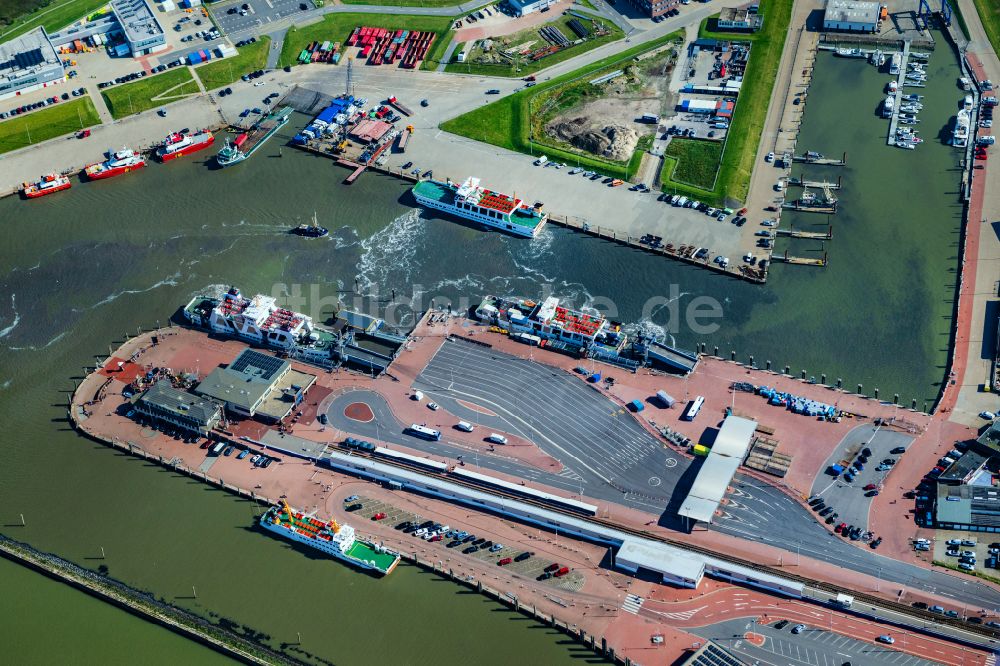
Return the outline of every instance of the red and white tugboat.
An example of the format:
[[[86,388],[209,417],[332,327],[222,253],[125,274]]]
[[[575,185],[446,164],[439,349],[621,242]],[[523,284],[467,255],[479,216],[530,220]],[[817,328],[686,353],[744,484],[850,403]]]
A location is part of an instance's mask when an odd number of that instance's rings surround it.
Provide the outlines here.
[[[71,183],[68,177],[54,173],[42,176],[37,183],[24,183],[22,187],[22,193],[25,198],[30,199],[37,198],[67,189],[71,188]]]
[[[209,131],[205,130],[194,134],[176,133],[169,135],[157,150],[156,155],[161,161],[166,162],[204,149],[214,143],[214,135]]]
[[[142,155],[124,146],[120,151],[108,152],[109,158],[102,162],[89,165],[85,169],[86,176],[91,180],[95,180],[113,177],[142,168],[147,164]]]

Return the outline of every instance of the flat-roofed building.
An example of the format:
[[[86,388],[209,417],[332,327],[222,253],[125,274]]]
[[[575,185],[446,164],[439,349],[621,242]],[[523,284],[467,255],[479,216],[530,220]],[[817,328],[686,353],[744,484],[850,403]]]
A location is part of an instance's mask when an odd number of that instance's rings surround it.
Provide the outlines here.
[[[42,27],[0,44],[0,99],[8,98],[62,82],[66,78],[60,57]]]
[[[133,56],[137,57],[160,51],[167,48],[164,30],[155,16],[147,0],[112,0],[111,7],[121,27],[125,39]]]
[[[756,5],[741,7],[726,7],[722,8],[718,20],[718,28],[728,30],[755,32],[761,28],[763,23],[763,18],[758,13]]]
[[[879,21],[880,7],[879,3],[853,0],[828,0],[824,15],[823,31],[836,31],[872,33],[876,32]]]
[[[251,349],[246,349],[227,367],[214,369],[195,389],[198,394],[212,398],[225,404],[227,410],[238,415],[248,417],[259,417],[269,421],[279,421],[289,415],[316,381],[316,376],[295,370],[289,362]]]
[[[159,425],[168,425],[178,427],[185,431],[205,436],[218,424],[222,416],[222,405],[214,400],[197,396],[183,390],[174,388],[169,380],[165,379],[156,383],[135,399],[134,406],[137,411]]]
[[[723,498],[732,479],[747,453],[752,442],[757,425],[755,421],[741,417],[730,415],[725,420],[712,447],[677,514],[697,521],[710,523]]]
[[[996,533],[1000,531],[1000,489],[990,485],[979,486],[975,485],[961,485],[957,486],[939,485],[935,516],[936,528],[941,529]]]
[[[390,124],[383,121],[371,119],[365,119],[358,123],[350,132],[350,136],[355,140],[364,143],[368,143],[377,142],[389,132],[392,128]]]

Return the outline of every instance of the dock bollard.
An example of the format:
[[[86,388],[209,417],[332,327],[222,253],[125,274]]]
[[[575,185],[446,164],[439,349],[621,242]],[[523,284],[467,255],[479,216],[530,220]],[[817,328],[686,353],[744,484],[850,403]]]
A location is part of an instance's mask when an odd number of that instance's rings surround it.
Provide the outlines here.
[[[895,392],[893,402],[894,405],[898,405],[899,400],[899,396],[897,392],[896,394]]]
[[[807,370],[803,369],[801,371],[801,379],[804,380],[806,379],[806,371]]]
[[[911,402],[911,409],[916,409],[916,400],[914,397]]]
[[[827,379],[827,375],[824,373],[822,374],[821,375],[821,384],[825,386],[826,384]]]
[[[789,375],[790,373],[790,366],[786,365],[785,367],[784,365],[784,370],[783,374],[785,375]]]
[[[768,360],[766,362],[766,368],[769,372],[771,368],[771,362],[772,361]]]
[[[837,378],[836,386],[838,390],[842,388],[842,378]]]
[[[857,393],[858,395],[862,395],[862,393],[863,385],[859,383],[857,386]]]
[[[718,346],[714,346],[714,351],[713,356],[718,357],[719,355],[719,348]]]
[[[735,350],[731,350],[731,361],[735,361],[736,359],[736,352]]]
[[[754,357],[755,356],[751,355],[749,357],[749,363],[751,368],[754,367]]]
[[[877,401],[879,397],[879,390],[877,386],[874,390],[874,397]]]

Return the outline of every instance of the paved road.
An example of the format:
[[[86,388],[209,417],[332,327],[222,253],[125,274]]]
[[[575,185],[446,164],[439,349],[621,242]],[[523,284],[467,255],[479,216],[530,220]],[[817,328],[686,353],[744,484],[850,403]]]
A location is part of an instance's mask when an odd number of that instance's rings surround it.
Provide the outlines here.
[[[918,666],[933,666],[938,663],[896,650],[891,646],[862,641],[822,629],[810,627],[797,635],[791,633],[794,621],[780,631],[769,625],[751,624],[750,618],[740,618],[686,631],[714,641],[727,650],[741,657],[759,661],[763,664],[779,664],[793,666],[840,666],[848,662],[855,665]],[[751,630],[764,638],[762,646],[754,645],[743,636]]]
[[[558,475],[547,474],[512,460],[479,457],[478,465],[578,493],[660,515],[660,523],[682,531],[685,527],[675,513],[698,471],[697,463],[675,455],[613,403],[576,377],[546,366],[461,341],[447,341],[413,384],[458,418],[518,435],[534,443],[568,468]],[[793,566],[801,555],[876,577],[886,589],[894,589],[896,583],[955,599],[958,611],[965,605],[989,609],[1000,608],[1000,591],[968,579],[894,560],[841,539],[816,522],[812,515],[785,493],[770,484],[740,475],[735,479],[722,514],[709,529],[786,550],[782,565]],[[345,420],[342,408],[357,399],[368,400],[355,392],[335,402],[328,413],[333,426],[434,454],[455,457],[455,445],[431,443],[401,435],[402,427],[380,397],[373,400],[377,423],[391,424],[376,434],[375,425]],[[486,407],[499,416],[490,418],[459,405],[460,399]],[[466,464],[475,464],[475,458],[464,452]]]

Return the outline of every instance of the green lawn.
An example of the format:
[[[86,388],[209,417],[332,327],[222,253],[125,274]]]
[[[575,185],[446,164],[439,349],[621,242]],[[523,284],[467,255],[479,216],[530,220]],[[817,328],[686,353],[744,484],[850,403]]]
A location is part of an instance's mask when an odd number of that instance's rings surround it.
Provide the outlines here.
[[[68,102],[64,102],[0,122],[0,153],[11,151],[99,124],[100,119],[89,95]]]
[[[995,0],[974,0],[974,2],[991,44],[995,52],[1000,52],[1000,4]]]
[[[668,145],[665,154],[676,159],[670,160],[676,165],[670,170],[665,170],[664,179],[687,184],[707,190],[713,188],[722,152],[722,143],[717,141],[673,138]]]
[[[461,0],[341,0],[344,5],[365,5],[388,6],[417,7],[450,7],[462,4]],[[490,3],[486,2],[482,2],[477,6],[483,6]]]
[[[179,67],[159,74],[107,89],[101,93],[113,117],[117,119],[171,103],[182,97],[199,92],[197,84],[187,67]]]
[[[204,64],[196,68],[195,72],[202,82],[206,90],[213,90],[229,84],[239,79],[243,74],[264,68],[271,43],[270,37],[262,36],[256,42],[238,49],[238,55]]]
[[[83,18],[109,2],[109,0],[54,0],[39,7],[37,0],[0,0],[0,43],[41,26],[49,33],[56,32],[79,19]]]
[[[597,18],[611,31],[608,35],[589,38],[582,43],[574,45],[534,62],[524,61],[517,68],[512,64],[475,63],[470,61],[479,53],[478,49],[469,54],[470,59],[463,63],[454,62],[446,66],[446,71],[451,72],[491,76],[522,77],[581,54],[607,43],[621,39],[624,35],[620,28],[606,19]],[[509,37],[509,45],[516,45],[535,40],[535,48],[545,43],[538,34],[538,26],[515,34]],[[578,38],[568,26],[569,22],[576,17],[571,15],[564,15],[546,25],[556,28],[572,41]],[[592,25],[582,21],[589,30]]]
[[[440,124],[443,130],[469,138],[527,154],[544,154],[553,159],[583,166],[607,175],[625,178],[636,171],[641,155],[638,151],[627,164],[607,161],[594,157],[582,157],[577,154],[529,141],[529,102],[553,89],[586,77],[593,77],[596,73],[620,68],[639,54],[658,48],[672,41],[680,41],[684,34],[679,31],[604,59],[580,69],[503,98]]]
[[[698,34],[703,37],[753,42],[749,61],[729,132],[714,190],[707,190],[664,179],[664,190],[694,196],[703,201],[716,204],[742,202],[746,197],[755,156],[763,128],[774,83],[788,31],[793,0],[772,0],[760,6],[765,19],[763,29],[753,35],[711,32],[706,29],[707,22],[718,18],[705,19]]]
[[[326,14],[321,22],[302,27],[293,26],[289,29],[284,41],[278,66],[297,65],[296,60],[301,51],[312,41],[324,41],[339,42],[343,45],[355,27],[362,26],[435,32],[436,36],[421,68],[426,69],[436,68],[439,60],[451,38],[451,26],[453,21],[451,17],[402,15],[388,15],[353,13]],[[350,55],[356,55],[358,49],[351,47],[347,49]],[[364,66],[364,61],[356,61],[355,65]]]

